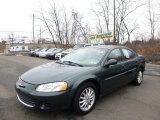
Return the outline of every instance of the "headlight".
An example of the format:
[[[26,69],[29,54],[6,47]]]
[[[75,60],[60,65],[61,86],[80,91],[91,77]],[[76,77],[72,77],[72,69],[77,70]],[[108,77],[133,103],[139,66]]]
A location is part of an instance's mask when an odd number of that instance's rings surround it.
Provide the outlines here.
[[[57,82],[53,83],[49,83],[40,85],[36,88],[36,91],[41,92],[50,92],[61,91],[65,91],[66,90],[68,86],[66,82]]]

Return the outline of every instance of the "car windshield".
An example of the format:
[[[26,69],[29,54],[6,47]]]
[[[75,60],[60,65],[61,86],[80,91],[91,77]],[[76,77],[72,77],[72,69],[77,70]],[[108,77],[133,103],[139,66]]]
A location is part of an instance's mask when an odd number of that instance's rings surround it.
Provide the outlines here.
[[[55,52],[59,52],[63,49],[57,49],[55,50],[53,51]]]
[[[84,44],[78,44],[74,46],[73,49],[77,49],[85,47],[84,46]]]
[[[33,50],[36,52],[42,50],[39,48],[37,49]]]
[[[42,52],[46,52],[44,51],[49,50],[45,48],[40,51]]]
[[[91,46],[91,44],[86,44],[85,47]]]
[[[74,50],[72,49],[68,49],[63,52],[70,52]]]
[[[93,44],[93,46],[98,46],[98,44]]]
[[[63,58],[61,60],[62,63],[66,61],[68,61],[82,65],[95,65],[99,63],[107,51],[107,49],[101,48],[85,48],[77,50],[76,51],[72,53],[67,55]]]
[[[55,48],[50,48],[52,49],[48,49],[47,52],[51,52],[55,50]]]

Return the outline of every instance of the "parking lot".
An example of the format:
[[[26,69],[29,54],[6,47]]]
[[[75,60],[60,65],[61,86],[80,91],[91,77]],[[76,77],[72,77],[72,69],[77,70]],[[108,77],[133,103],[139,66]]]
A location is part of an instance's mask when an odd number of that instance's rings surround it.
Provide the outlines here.
[[[144,77],[144,81],[142,85],[137,87],[136,86],[128,85],[104,97],[98,101],[95,107],[92,112],[84,116],[78,116],[72,112],[68,110],[62,111],[50,111],[30,110],[23,106],[17,101],[16,94],[14,87],[18,77],[20,75],[31,68],[48,62],[52,62],[52,60],[38,58],[26,56],[8,56],[0,55],[0,120],[95,120],[99,119],[100,120],[160,120],[160,82],[160,66],[154,65],[149,65],[147,64],[145,73]]]

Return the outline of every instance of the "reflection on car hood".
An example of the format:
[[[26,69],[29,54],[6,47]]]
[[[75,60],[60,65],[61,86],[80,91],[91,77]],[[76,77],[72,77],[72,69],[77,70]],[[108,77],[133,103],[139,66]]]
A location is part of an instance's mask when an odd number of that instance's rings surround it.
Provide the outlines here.
[[[24,81],[32,84],[40,84],[53,82],[58,81],[66,81],[66,79],[73,77],[73,76],[82,74],[87,72],[88,71],[89,71],[95,67],[86,67],[72,66],[60,64],[52,62],[51,63],[45,64],[32,69],[28,71],[19,77]]]
[[[51,52],[47,51],[49,52],[41,52],[38,54],[49,54],[53,52]]]

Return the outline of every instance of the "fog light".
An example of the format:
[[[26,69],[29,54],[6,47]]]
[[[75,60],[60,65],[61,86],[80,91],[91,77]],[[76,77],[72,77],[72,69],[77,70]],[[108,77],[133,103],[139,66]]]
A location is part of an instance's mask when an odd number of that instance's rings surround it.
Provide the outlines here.
[[[44,103],[46,104],[42,104],[40,107],[40,109],[45,110],[47,110],[51,108],[50,104]]]

